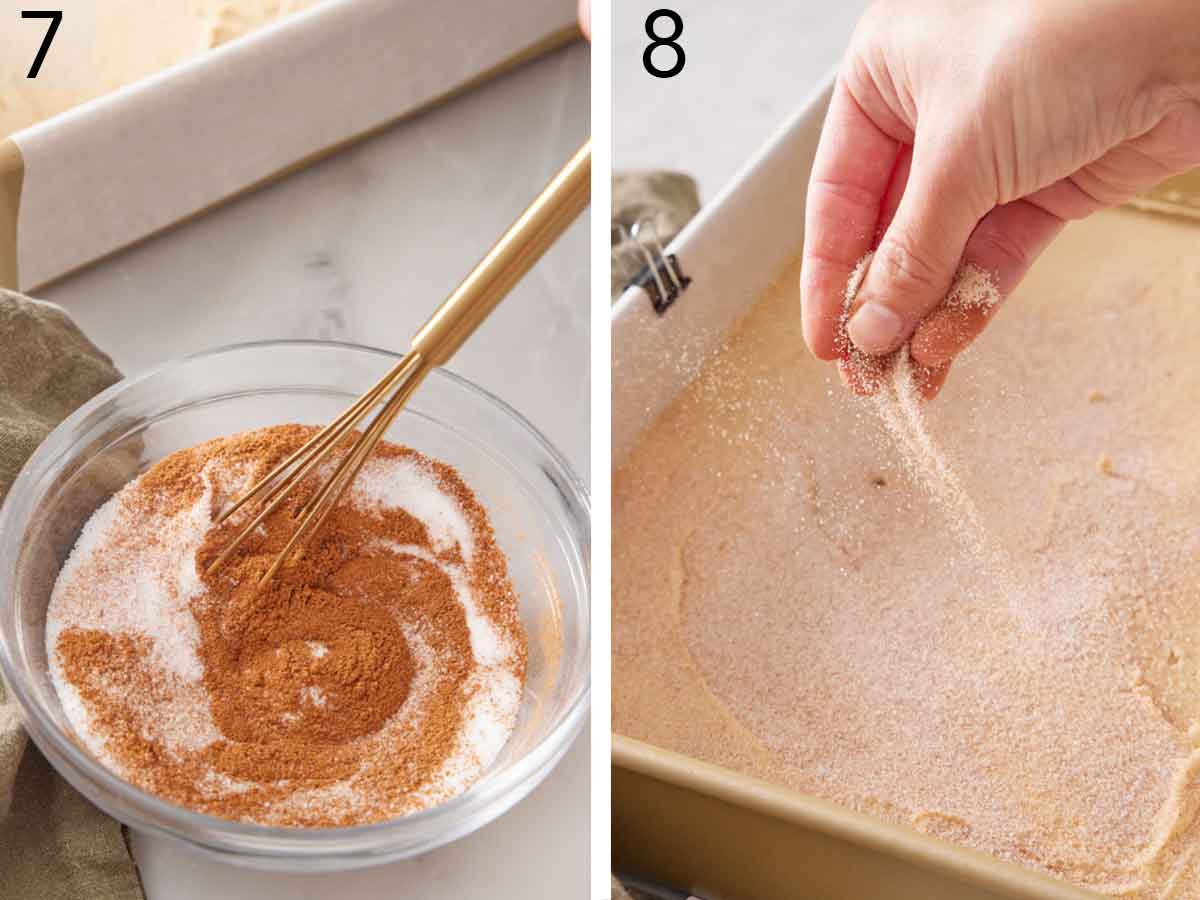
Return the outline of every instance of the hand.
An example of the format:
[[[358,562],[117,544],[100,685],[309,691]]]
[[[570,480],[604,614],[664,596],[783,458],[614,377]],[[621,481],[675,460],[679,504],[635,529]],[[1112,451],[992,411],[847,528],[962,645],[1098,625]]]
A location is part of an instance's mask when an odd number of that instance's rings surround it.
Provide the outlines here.
[[[880,0],[861,19],[835,88],[809,185],[801,289],[804,336],[812,352],[822,360],[840,359],[844,377],[850,344],[869,355],[888,355],[908,341],[927,397],[937,393],[954,358],[984,329],[993,309],[939,309],[960,264],[973,263],[993,275],[1001,297],[1007,296],[1066,222],[1122,202],[1176,173],[1200,164],[1200,3],[1184,0]],[[845,328],[842,294],[858,259],[878,246]]]

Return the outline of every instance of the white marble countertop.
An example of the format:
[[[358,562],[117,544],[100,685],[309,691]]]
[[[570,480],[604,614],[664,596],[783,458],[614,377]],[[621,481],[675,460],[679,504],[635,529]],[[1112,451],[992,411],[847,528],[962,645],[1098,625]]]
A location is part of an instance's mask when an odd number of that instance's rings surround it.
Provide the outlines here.
[[[333,338],[404,350],[410,335],[585,138],[589,129],[589,51],[580,43],[541,59],[449,103],[40,292],[69,309],[89,336],[129,375],[173,357],[227,343],[270,338]],[[260,873],[209,862],[161,839],[134,838],[149,900],[407,900],[411,898],[509,898],[559,900],[587,895],[589,857],[589,756],[586,730],[548,780],[511,812],[466,839],[407,862],[337,875],[297,876]],[[585,480],[589,469],[588,229],[586,219],[575,224],[456,357],[450,368],[495,393],[530,419],[562,451]]]
[[[702,201],[708,202],[782,123],[840,58],[867,0],[831,3],[826,0],[758,0],[752,3],[731,3],[718,0],[613,0],[613,146],[613,165],[616,170],[667,168],[688,172],[699,181]],[[670,79],[651,77],[642,66],[642,53],[649,42],[644,29],[647,15],[660,7],[678,11],[685,27],[679,41],[687,56],[683,71]],[[661,65],[670,65],[671,58],[666,51],[656,51]],[[665,21],[658,26],[661,34],[669,25]]]

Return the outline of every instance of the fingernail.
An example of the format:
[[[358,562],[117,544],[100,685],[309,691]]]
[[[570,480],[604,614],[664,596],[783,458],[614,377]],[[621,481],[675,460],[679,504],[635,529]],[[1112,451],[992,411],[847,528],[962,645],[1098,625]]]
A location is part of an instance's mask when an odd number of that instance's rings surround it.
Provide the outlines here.
[[[879,302],[868,303],[858,310],[848,323],[847,332],[853,344],[862,351],[869,354],[885,353],[891,351],[902,335],[903,323],[898,315]]]

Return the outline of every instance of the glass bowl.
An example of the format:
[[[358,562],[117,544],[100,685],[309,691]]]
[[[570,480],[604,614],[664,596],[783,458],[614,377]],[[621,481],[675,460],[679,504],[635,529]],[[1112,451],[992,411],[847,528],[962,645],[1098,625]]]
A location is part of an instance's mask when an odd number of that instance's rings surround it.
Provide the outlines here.
[[[134,828],[167,835],[221,858],[259,868],[310,871],[345,869],[399,859],[426,851],[472,832],[507,811],[547,776],[582,727],[588,707],[590,638],[589,569],[589,504],[585,488],[560,454],[513,409],[469,382],[442,370],[433,371],[385,436],[454,465],[488,510],[520,601],[520,613],[529,635],[528,680],[518,725],[500,757],[469,790],[439,806],[380,824],[349,828],[289,829],[243,824],[197,813],[156,798],[113,775],[75,740],[48,675],[44,619],[54,579],[86,519],[115,490],[165,455],[216,436],[283,422],[322,424],[331,420],[397,362],[396,355],[369,348],[323,342],[269,342],[232,346],[185,358],[107,389],[63,422],[26,463],[0,511],[0,668],[23,709],[29,734],[57,770],[95,805]]]

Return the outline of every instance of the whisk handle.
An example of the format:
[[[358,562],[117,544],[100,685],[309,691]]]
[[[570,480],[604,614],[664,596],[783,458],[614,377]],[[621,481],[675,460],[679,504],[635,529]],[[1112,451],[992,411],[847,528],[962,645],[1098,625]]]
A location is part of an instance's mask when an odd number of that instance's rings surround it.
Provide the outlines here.
[[[585,208],[590,201],[591,145],[589,139],[550,181],[537,197],[488,252],[413,338],[412,349],[421,353],[434,366],[444,364]]]

